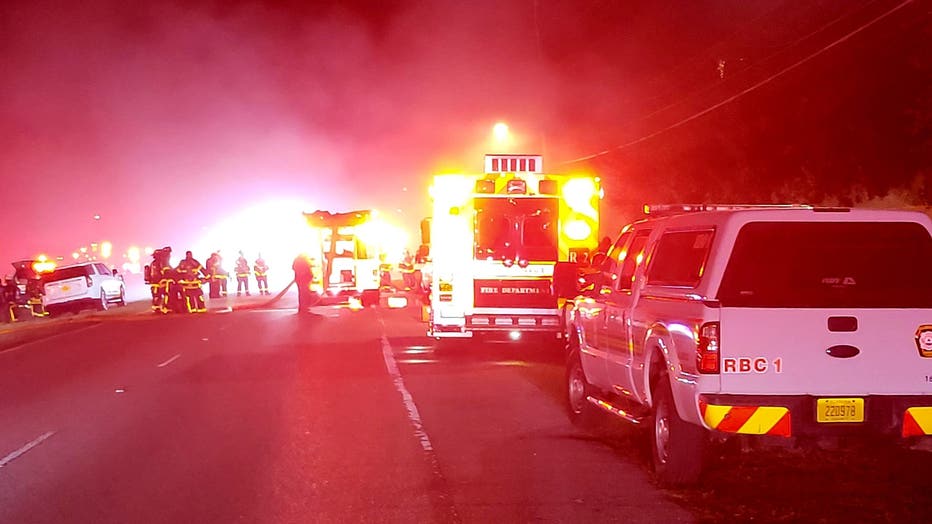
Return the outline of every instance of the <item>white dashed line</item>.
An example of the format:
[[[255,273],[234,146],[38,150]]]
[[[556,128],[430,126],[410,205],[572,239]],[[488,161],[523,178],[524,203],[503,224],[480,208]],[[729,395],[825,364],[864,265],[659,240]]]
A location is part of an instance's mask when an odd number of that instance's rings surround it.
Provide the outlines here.
[[[157,367],[161,368],[166,366],[170,364],[179,358],[180,358],[181,354],[176,354],[176,355],[165,361],[160,364],[157,365]]]
[[[0,468],[2,468],[40,444],[41,443],[55,434],[55,431],[48,431],[15,451],[0,459]]]

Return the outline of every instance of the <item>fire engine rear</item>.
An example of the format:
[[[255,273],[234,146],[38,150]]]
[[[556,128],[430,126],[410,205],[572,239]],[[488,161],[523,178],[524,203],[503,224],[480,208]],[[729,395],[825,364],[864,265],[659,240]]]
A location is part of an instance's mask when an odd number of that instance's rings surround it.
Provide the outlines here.
[[[364,210],[336,213],[318,210],[304,215],[314,234],[311,256],[315,281],[313,285],[323,298],[355,298],[360,300],[364,306],[377,305],[379,301],[378,250],[374,248],[367,232],[372,223],[372,211]]]
[[[471,337],[480,334],[517,340],[534,331],[557,339],[562,335],[558,301],[552,289],[554,265],[557,261],[581,261],[598,241],[600,188],[598,177],[584,174],[544,174],[540,155],[485,155],[485,173],[476,175],[435,175],[432,189],[433,213],[431,224],[431,250],[434,274],[431,285],[431,307],[428,319],[428,334],[436,338]]]

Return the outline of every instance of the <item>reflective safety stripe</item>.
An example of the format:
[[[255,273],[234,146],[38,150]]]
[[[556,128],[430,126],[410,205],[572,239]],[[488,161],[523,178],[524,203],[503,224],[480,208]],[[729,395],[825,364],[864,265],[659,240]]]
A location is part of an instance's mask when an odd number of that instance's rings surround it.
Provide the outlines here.
[[[906,410],[904,415],[902,433],[903,437],[928,435],[932,435],[932,407],[911,407]]]
[[[791,436],[790,413],[788,408],[780,406],[730,406],[706,404],[705,402],[700,402],[700,408],[704,421],[708,427],[719,431],[745,434]]]

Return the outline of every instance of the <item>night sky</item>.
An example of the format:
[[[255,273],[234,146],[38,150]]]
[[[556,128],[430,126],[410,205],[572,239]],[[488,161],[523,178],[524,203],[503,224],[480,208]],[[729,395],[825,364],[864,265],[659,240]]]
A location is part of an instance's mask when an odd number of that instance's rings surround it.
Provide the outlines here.
[[[64,255],[93,240],[111,240],[119,250],[129,245],[173,245],[176,251],[219,243],[210,234],[250,209],[302,210],[375,208],[410,228],[427,213],[429,175],[440,170],[480,171],[494,122],[506,121],[516,137],[510,152],[544,153],[547,171],[593,170],[604,178],[606,222],[617,227],[640,202],[663,200],[769,201],[790,199],[850,203],[889,196],[928,202],[932,118],[930,2],[725,0],[698,2],[535,1],[167,2],[135,3],[89,0],[82,2],[4,2],[0,10],[0,167],[5,193],[0,261],[44,253]],[[787,68],[787,72],[700,118],[681,122]],[[865,28],[827,51],[820,50],[867,24]],[[610,153],[576,163],[572,161],[607,149]]]

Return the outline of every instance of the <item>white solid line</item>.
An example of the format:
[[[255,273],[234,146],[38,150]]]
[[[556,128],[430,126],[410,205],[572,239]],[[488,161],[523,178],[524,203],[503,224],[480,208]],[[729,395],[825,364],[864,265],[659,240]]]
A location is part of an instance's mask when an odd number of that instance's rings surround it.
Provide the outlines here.
[[[0,459],[0,468],[4,467],[27,452],[55,434],[55,431],[48,431],[15,451]]]
[[[176,354],[176,355],[172,357],[166,361],[156,366],[160,368],[168,365],[177,359],[180,358],[181,354]]]
[[[410,393],[406,388],[395,359],[393,355],[393,351],[384,332],[384,323],[380,316],[379,320],[383,327],[383,331],[381,335],[381,344],[383,353],[383,357],[388,372],[391,377],[396,388],[401,395],[403,403],[406,409],[408,418],[414,427],[414,433],[424,451],[431,452],[433,450],[431,442],[424,428],[417,408]]]

